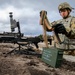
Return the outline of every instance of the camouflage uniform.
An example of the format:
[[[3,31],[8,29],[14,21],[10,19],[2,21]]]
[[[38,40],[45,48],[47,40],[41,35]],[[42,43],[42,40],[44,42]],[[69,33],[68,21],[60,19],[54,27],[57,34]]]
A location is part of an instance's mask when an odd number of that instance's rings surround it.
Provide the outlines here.
[[[70,36],[68,38],[66,35],[62,34],[58,34],[60,38],[63,43],[61,44],[60,44],[56,41],[56,37],[55,39],[55,43],[57,44],[55,44],[57,48],[64,49],[75,49],[75,45],[70,44],[72,45],[69,45],[69,43],[74,43],[75,44],[75,17],[71,16],[68,16],[68,18],[59,20],[55,22],[51,23],[53,24],[57,24],[61,23],[65,26],[67,33],[70,33]],[[58,8],[60,11],[60,9],[69,8],[71,12],[72,10],[72,8],[68,3],[64,2],[66,3],[61,3]]]
[[[58,34],[60,38],[61,41],[64,42],[62,44],[59,44],[55,39],[56,47],[61,48],[61,49],[68,49],[68,41],[69,43],[75,43],[74,37],[75,38],[75,17],[69,16],[67,19],[61,19],[62,20],[56,21],[56,24],[61,23],[65,26],[66,30],[68,33],[71,32],[71,35],[69,37],[66,37],[64,34]],[[70,49],[75,49],[74,45],[71,45],[69,46]],[[65,44],[64,43],[65,43]],[[67,44],[66,44],[67,43]]]

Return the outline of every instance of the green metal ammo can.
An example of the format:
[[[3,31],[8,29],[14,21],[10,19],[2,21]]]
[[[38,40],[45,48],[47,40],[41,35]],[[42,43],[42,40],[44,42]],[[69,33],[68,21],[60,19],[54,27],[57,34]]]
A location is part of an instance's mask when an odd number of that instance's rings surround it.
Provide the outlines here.
[[[43,48],[42,59],[44,62],[53,67],[57,68],[61,66],[61,64],[63,57],[63,50],[62,50],[55,48],[45,48],[47,47]]]

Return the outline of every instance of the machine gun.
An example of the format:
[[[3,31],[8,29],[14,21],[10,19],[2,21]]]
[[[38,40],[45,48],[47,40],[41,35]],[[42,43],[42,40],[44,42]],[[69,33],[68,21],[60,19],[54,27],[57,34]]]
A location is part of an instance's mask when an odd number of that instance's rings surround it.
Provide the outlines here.
[[[17,22],[14,18],[13,20],[13,15],[11,11],[9,14],[10,19],[11,31],[12,32],[6,32],[0,33],[0,43],[11,43],[18,44],[18,45],[17,49],[18,47],[20,52],[20,48],[21,50],[23,45],[24,46],[28,48],[29,49],[27,50],[32,49],[32,48],[31,44],[33,44],[37,47],[35,48],[38,48],[38,43],[43,40],[38,37],[25,37],[23,33],[21,33],[20,25],[19,21]],[[18,32],[14,32],[16,27],[17,29],[18,27]],[[15,49],[14,47],[14,50],[13,50],[10,52],[6,54],[12,53]]]
[[[23,33],[21,33],[20,24],[21,23],[17,22],[14,18],[13,20],[13,13],[11,11],[9,14],[10,19],[11,31],[12,32],[8,32],[0,33],[0,42],[8,43],[12,43],[25,42],[31,43],[35,44],[38,49],[38,44],[37,46],[38,42],[43,41],[38,37],[25,37]],[[14,30],[15,32],[15,28],[18,28],[18,32],[15,33]]]

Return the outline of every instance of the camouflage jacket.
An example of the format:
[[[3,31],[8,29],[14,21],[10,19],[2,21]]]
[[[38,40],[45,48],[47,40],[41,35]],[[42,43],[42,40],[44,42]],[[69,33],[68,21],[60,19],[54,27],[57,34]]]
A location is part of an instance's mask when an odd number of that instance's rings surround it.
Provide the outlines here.
[[[74,45],[70,45],[69,47],[68,43],[75,43],[75,39],[74,41],[75,37],[75,17],[71,16],[70,16],[66,19],[62,19],[54,22],[51,24],[55,24],[62,23],[65,27],[68,34],[70,33],[70,36],[68,37],[65,36],[67,35],[59,34],[58,34],[60,38],[60,40],[64,43],[60,45],[61,44],[57,43],[56,37],[55,39],[56,47],[67,49],[70,48],[68,49],[73,49],[74,48],[75,49]],[[59,45],[58,46],[58,44],[59,44]],[[63,46],[64,46],[64,47],[63,48]]]

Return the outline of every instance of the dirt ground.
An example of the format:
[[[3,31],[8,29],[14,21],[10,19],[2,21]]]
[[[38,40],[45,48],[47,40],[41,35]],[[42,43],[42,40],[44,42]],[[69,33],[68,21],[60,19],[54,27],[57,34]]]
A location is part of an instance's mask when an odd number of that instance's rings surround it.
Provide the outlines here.
[[[61,66],[62,67],[56,68],[52,68],[52,67],[48,65],[43,62],[42,61],[40,57],[33,55],[28,55],[21,53],[14,53],[6,55],[6,53],[13,49],[14,45],[12,44],[5,44],[1,43],[0,46],[0,75],[75,75],[75,62],[66,61],[64,58]]]

